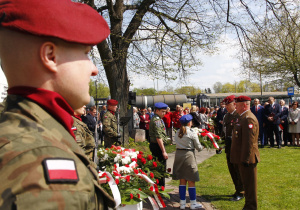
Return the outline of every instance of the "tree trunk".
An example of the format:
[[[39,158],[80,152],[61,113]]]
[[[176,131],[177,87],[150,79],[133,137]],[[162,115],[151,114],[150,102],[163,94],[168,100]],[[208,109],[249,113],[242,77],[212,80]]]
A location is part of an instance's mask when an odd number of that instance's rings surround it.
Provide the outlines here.
[[[127,116],[128,108],[127,109],[128,101],[128,96],[130,83],[127,72],[126,65],[126,53],[123,53],[122,56],[118,56],[118,58],[113,58],[112,54],[107,42],[103,40],[103,42],[97,45],[104,67],[109,85],[110,89],[111,98],[117,100],[119,103],[120,113],[120,117]],[[128,141],[129,134],[128,130],[128,126],[126,126],[124,131],[125,137],[125,145]],[[128,52],[125,49],[124,52]]]

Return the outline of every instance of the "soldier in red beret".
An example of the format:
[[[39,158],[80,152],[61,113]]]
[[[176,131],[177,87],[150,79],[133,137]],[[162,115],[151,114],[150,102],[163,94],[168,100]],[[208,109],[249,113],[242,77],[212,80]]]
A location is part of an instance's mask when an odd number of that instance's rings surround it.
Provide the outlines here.
[[[115,145],[119,145],[121,144],[120,140],[121,136],[118,132],[117,128],[118,126],[117,118],[116,117],[116,113],[117,109],[118,101],[113,99],[111,99],[107,101],[107,107],[108,111],[104,114],[103,119],[103,123],[104,139],[104,143],[106,148],[110,148],[113,144]]]
[[[260,155],[258,149],[258,143],[259,125],[257,119],[254,114],[250,110],[250,103],[251,99],[247,96],[240,96],[235,98],[236,104],[236,110],[239,115],[234,125],[232,136],[232,141],[230,157],[230,161],[238,166],[242,181],[245,192],[245,202],[244,209],[257,209],[257,163],[260,162]]]
[[[222,101],[225,105],[227,112],[224,117],[223,121],[223,125],[225,137],[225,150],[228,169],[235,187],[235,193],[233,194],[233,198],[230,199],[233,201],[238,201],[244,198],[244,190],[242,182],[240,175],[238,166],[237,164],[233,164],[230,160],[231,147],[232,141],[232,132],[234,125],[234,124],[239,116],[239,115],[236,111],[235,96],[233,95],[229,95],[231,96],[228,96]]]
[[[94,64],[90,61],[88,56],[91,46],[99,43],[106,39],[110,32],[108,25],[104,19],[92,8],[82,3],[75,3],[70,0],[0,0],[0,55],[2,68],[7,79],[9,88],[6,104],[0,120],[0,158],[1,162],[0,173],[2,183],[0,187],[0,209],[105,209],[109,206],[115,208],[115,202],[99,185],[97,171],[90,166],[90,162],[83,151],[76,143],[72,129],[74,110],[90,102],[89,87],[90,76],[96,76],[98,71]]]

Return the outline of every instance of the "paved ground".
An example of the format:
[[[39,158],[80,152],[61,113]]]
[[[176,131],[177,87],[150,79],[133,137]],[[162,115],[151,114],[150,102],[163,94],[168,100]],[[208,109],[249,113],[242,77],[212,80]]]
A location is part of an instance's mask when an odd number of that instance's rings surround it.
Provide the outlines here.
[[[171,180],[171,178],[167,178],[169,179],[166,179],[166,188],[169,189],[173,189],[173,191],[169,193],[170,195],[170,199],[164,199],[164,201],[167,207],[165,208],[166,210],[179,209],[179,205],[180,199],[179,195],[178,186],[173,186],[168,184]],[[196,156],[197,162],[198,164],[202,162],[208,158],[216,154],[214,149],[210,150],[205,149],[200,152],[196,152]],[[197,196],[197,201],[201,203],[203,206],[202,210],[203,209],[210,210],[214,210],[215,208],[207,201],[199,196]],[[167,168],[172,168],[173,166],[174,159],[175,155],[175,152],[173,153],[168,154],[169,156],[167,163]],[[144,202],[143,207],[144,210],[148,210],[152,209],[152,207],[150,203],[145,204]],[[187,210],[189,207],[189,197],[187,192]]]

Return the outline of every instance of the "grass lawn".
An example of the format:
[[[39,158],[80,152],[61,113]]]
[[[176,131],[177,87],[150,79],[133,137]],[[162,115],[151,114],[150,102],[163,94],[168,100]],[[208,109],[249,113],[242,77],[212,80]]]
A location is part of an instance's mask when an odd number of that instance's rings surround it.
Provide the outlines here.
[[[300,147],[285,147],[281,149],[270,149],[268,148],[260,149],[261,162],[257,164],[258,174],[258,208],[271,210],[278,209],[300,209]],[[215,155],[198,166],[200,177],[200,182],[197,183],[197,194],[202,196],[209,201],[218,209],[225,210],[242,209],[245,201],[244,199],[238,202],[229,201],[230,197],[229,195],[234,193],[234,187],[227,167],[225,153],[220,154],[222,155]]]

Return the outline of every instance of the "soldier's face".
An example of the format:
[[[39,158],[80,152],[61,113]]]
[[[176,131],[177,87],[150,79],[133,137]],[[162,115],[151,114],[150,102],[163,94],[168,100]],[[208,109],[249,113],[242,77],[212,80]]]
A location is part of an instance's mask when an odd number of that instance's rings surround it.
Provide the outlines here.
[[[232,102],[226,105],[225,106],[227,111],[230,113],[234,111],[236,106],[235,102]]]
[[[236,105],[236,110],[238,114],[242,114],[244,111],[245,103],[243,102],[237,102]]]
[[[92,47],[83,45],[71,43],[67,43],[59,45],[57,49],[59,54],[58,59],[59,61],[58,70],[56,74],[57,82],[57,92],[61,94],[66,100],[73,109],[81,108],[84,104],[88,104],[90,100],[89,90],[89,86],[90,76],[96,76],[98,72],[97,67],[89,60],[88,54]]]

